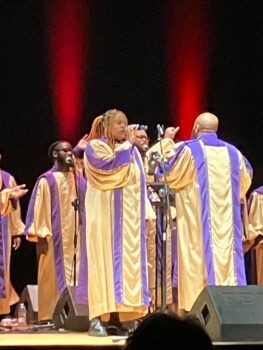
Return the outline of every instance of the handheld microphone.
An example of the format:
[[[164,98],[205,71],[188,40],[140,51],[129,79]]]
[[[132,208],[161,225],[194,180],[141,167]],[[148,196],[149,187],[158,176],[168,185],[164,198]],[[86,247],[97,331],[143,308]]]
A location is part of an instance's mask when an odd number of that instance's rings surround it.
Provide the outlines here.
[[[75,166],[73,158],[71,156],[67,156],[65,159],[67,165],[72,166],[70,167],[74,167]]]
[[[147,125],[139,124],[137,131],[138,130],[148,130],[148,126]]]
[[[141,149],[142,148],[144,152],[147,152],[149,148],[150,147],[146,144],[142,144],[144,145],[141,145]]]

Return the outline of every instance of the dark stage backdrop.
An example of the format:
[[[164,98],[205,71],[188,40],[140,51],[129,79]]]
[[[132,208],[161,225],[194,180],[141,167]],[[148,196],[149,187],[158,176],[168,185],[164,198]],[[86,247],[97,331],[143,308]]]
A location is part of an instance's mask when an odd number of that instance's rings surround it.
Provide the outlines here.
[[[86,65],[84,74],[82,109],[78,131],[70,137],[73,144],[89,129],[93,118],[108,109],[116,107],[124,111],[131,122],[138,122],[149,125],[149,132],[152,142],[156,137],[156,124],[162,122],[167,126],[177,123],[177,116],[172,113],[171,103],[169,67],[167,65],[167,44],[167,29],[168,17],[171,25],[169,10],[172,2],[168,0],[142,1],[87,0],[86,35]],[[54,94],[50,80],[50,64],[47,47],[47,1],[29,0],[2,0],[0,5],[1,21],[1,87],[0,146],[3,157],[2,167],[13,174],[19,183],[26,183],[31,191],[38,175],[47,170],[50,166],[47,156],[47,149],[50,143],[57,139],[59,134],[57,116],[54,115]],[[262,25],[263,5],[262,1],[221,1],[209,1],[210,44],[209,67],[206,72],[207,92],[205,108],[219,116],[220,120],[219,136],[239,147],[251,162],[255,170],[255,176],[252,188],[263,183],[262,127],[263,65],[262,45],[263,31]],[[22,248],[13,255],[12,266],[12,276],[16,289],[20,292],[26,284],[36,282],[36,264],[34,246],[24,241]],[[29,193],[22,201],[23,218],[25,216],[29,197]],[[197,0],[193,0],[192,10],[194,15]],[[191,60],[195,64],[195,54]]]

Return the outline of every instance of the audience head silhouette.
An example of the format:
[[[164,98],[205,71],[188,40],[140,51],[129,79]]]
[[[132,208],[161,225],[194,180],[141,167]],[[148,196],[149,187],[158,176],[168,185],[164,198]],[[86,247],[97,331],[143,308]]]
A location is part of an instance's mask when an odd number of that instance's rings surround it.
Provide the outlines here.
[[[179,349],[204,350],[208,350],[213,349],[211,339],[201,325],[191,318],[188,317],[182,318],[172,313],[168,313],[154,312],[146,318],[143,321],[127,340],[126,345],[126,350],[148,350],[155,348],[172,349],[181,350]]]

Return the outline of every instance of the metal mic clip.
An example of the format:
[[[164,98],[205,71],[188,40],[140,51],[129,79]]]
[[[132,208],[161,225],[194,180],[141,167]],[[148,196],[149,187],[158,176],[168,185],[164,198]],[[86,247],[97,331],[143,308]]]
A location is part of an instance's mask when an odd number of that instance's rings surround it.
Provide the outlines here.
[[[158,139],[159,141],[164,134],[164,125],[158,124],[157,125]]]

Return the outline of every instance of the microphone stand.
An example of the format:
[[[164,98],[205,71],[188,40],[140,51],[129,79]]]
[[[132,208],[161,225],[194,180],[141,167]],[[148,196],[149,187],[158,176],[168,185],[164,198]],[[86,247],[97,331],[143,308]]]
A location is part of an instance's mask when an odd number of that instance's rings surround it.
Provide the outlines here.
[[[165,312],[167,305],[166,297],[167,291],[167,284],[166,282],[167,266],[166,262],[167,258],[167,228],[169,222],[171,234],[173,230],[173,224],[171,216],[170,202],[169,193],[169,187],[167,183],[167,177],[165,164],[164,155],[162,144],[163,131],[159,124],[157,127],[158,133],[158,140],[160,144],[161,158],[160,164],[163,170],[163,177],[164,179],[162,195],[159,190],[159,196],[163,202],[162,217],[162,233],[161,250],[162,254],[161,259],[161,310]]]
[[[77,178],[75,166],[75,164],[74,163],[73,168],[74,181],[76,194],[76,199],[71,203],[74,208],[74,243],[73,266],[73,283],[75,287],[76,285],[76,278],[77,272],[76,274],[77,258],[77,253],[78,233],[78,218],[79,220],[79,224],[81,220],[80,210],[79,191],[78,192]]]

